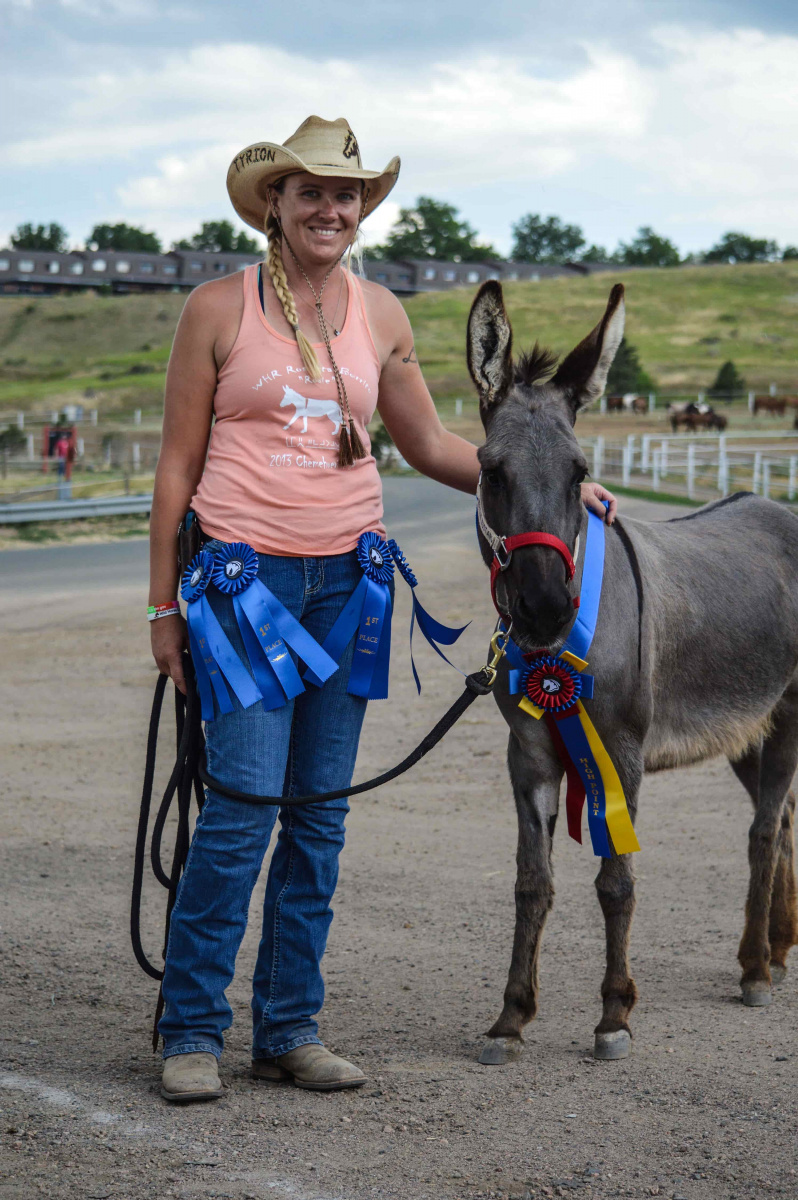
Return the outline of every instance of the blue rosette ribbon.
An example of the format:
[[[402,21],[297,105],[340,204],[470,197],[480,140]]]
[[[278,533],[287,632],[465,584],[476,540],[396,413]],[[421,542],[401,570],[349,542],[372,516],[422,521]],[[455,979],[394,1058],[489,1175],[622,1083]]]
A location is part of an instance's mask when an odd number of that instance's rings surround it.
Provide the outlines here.
[[[237,542],[220,547],[213,556],[212,581],[217,589],[232,598],[236,619],[264,708],[269,710],[278,708],[305,690],[298,669],[289,650],[293,650],[322,684],[337,670],[337,664],[257,577],[259,562],[256,552],[247,543]]]
[[[392,538],[387,544],[392,558],[402,577],[412,590],[412,611],[410,629],[410,649],[412,673],[419,693],[421,686],[413,655],[413,634],[416,623],[429,644],[442,659],[456,670],[459,670],[440,649],[440,645],[451,646],[457,641],[470,622],[459,628],[446,626],[433,618],[422,606],[415,591],[418,581],[396,541]]]
[[[214,559],[210,553],[203,550],[196,555],[184,572],[181,583],[181,595],[188,605],[186,614],[190,647],[200,698],[202,719],[208,721],[214,719],[214,692],[221,713],[228,714],[235,710],[226,684],[228,684],[245,709],[261,699],[261,692],[253,681],[228,639],[211,608],[205,593],[213,575]]]
[[[349,693],[369,699],[386,699],[388,694],[392,606],[390,588],[394,567],[388,544],[379,534],[369,531],[360,536],[357,547],[358,561],[364,574],[321,646],[338,664],[355,633],[356,639],[347,689]],[[323,680],[309,663],[303,679],[320,687]]]

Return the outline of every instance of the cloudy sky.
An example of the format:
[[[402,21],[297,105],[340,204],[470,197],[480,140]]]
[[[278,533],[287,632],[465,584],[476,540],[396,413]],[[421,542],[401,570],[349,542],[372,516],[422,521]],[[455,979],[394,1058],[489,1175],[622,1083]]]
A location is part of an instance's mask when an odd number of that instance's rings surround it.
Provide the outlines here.
[[[224,184],[227,165],[239,148],[258,140],[282,141],[312,112],[331,119],[345,114],[357,134],[366,166],[382,167],[397,152],[404,162],[397,189],[365,226],[372,241],[382,237],[399,209],[423,193],[453,202],[485,238],[507,252],[513,221],[526,212],[552,213],[582,226],[588,239],[612,248],[645,223],[672,238],[683,251],[705,248],[731,227],[798,245],[798,7],[793,0],[569,0],[386,0],[284,3],[234,0],[0,0],[0,242],[20,221],[60,221],[79,245],[97,221],[126,221],[157,230],[166,241],[189,234],[205,219],[232,215]]]

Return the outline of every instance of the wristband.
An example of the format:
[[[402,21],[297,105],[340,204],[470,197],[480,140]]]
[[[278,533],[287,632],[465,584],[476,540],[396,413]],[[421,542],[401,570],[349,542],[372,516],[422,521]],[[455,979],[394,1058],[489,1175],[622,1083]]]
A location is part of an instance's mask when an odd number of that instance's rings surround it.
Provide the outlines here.
[[[158,606],[150,606],[147,613],[147,618],[150,622],[161,618],[176,615],[180,615],[180,610],[179,606],[176,602],[172,605]]]
[[[179,607],[177,599],[164,604],[154,605],[149,605],[146,612],[150,613],[167,609],[173,609]]]

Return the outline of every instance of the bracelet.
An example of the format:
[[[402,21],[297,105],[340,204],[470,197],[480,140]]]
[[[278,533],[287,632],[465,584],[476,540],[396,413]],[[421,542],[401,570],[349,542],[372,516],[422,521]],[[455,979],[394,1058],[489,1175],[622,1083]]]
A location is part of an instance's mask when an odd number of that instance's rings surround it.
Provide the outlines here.
[[[180,615],[179,605],[172,608],[166,608],[156,611],[148,612],[147,617],[148,621],[151,622],[164,617],[168,617],[174,615]]]
[[[164,604],[154,605],[149,605],[146,612],[150,613],[167,609],[173,609],[179,607],[177,599]]]

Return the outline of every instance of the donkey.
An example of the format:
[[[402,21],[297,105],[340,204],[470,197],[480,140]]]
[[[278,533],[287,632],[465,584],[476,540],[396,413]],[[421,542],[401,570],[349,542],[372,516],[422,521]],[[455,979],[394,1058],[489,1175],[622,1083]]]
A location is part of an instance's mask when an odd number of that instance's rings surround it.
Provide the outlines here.
[[[297,411],[284,427],[285,430],[289,429],[300,415],[303,419],[303,425],[301,433],[307,433],[308,418],[326,417],[333,423],[332,437],[339,433],[342,420],[341,410],[337,401],[331,399],[315,398],[306,398],[287,385],[283,389],[284,394],[280,404],[281,408],[293,405]]]
[[[750,880],[739,956],[743,1003],[758,1007],[771,1002],[771,983],[783,980],[789,948],[798,942],[798,912],[793,857],[794,798],[789,789],[798,761],[798,520],[785,507],[742,492],[667,523],[617,520],[606,531],[605,569],[599,617],[588,660],[597,685],[589,714],[619,774],[633,821],[643,774],[726,755],[755,806],[749,837]],[[562,362],[538,347],[513,363],[511,330],[498,282],[487,282],[477,294],[468,322],[468,365],[478,392],[486,440],[478,452],[482,470],[480,493],[487,526],[501,537],[540,530],[557,536],[575,554],[588,521],[579,493],[588,467],[573,430],[578,411],[600,397],[624,328],[623,286],[613,287],[605,314],[594,330]],[[551,854],[563,769],[545,725],[519,709],[504,667],[493,691],[510,730],[508,760],[518,817],[515,935],[503,1009],[489,1033],[479,1061],[501,1065],[521,1053],[523,1027],[538,1008],[538,958],[544,923],[553,899]],[[497,580],[497,606],[512,619],[512,637],[522,653],[558,653],[574,621],[574,599],[561,555],[542,544],[515,549]],[[638,995],[628,964],[628,945],[635,902],[633,866],[629,854],[602,859],[595,885],[606,926],[606,972],[602,985],[603,1013],[595,1032],[595,1058],[623,1059],[631,1049],[629,1017]],[[480,532],[482,557],[490,564],[494,553]],[[573,586],[580,587],[583,558],[580,554]]]

